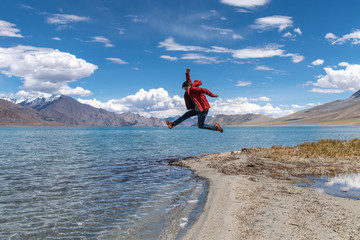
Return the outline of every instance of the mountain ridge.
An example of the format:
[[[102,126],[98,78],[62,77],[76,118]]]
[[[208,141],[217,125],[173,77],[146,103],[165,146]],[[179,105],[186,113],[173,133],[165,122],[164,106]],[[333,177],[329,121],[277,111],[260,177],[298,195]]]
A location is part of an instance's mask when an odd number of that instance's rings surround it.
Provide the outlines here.
[[[359,90],[347,99],[341,100],[337,100],[317,106],[297,112],[283,117],[277,118],[267,122],[262,123],[259,125],[265,126],[360,126],[360,90]],[[249,122],[244,125],[249,125],[260,126]]]
[[[81,103],[71,97],[63,95],[60,95],[49,98],[41,98],[30,101],[28,100],[22,101],[16,104],[7,100],[0,99],[0,125],[3,126],[102,126],[166,126],[164,120],[152,117],[147,118],[134,113],[125,113],[117,114],[103,109],[95,108],[89,105]],[[279,118],[273,118],[263,115],[255,114],[233,115],[216,115],[206,121],[209,124],[219,123],[223,126],[360,126],[360,89],[348,98],[343,100],[337,100],[307,109]],[[196,125],[196,118],[184,125],[185,126]]]
[[[213,125],[218,122],[221,126],[240,126],[249,122],[253,123],[271,121],[273,118],[263,115],[257,114],[253,114],[249,113],[251,114],[247,114],[241,115],[242,114],[236,115],[228,115],[220,114],[222,115],[217,115],[206,121],[207,124],[209,124]]]
[[[37,114],[37,118],[40,122],[35,123],[33,118],[33,125],[37,126],[42,124],[49,125],[48,122],[54,123],[55,125],[70,126],[165,126],[164,120],[157,118],[148,118],[132,113],[126,113],[118,114],[101,109],[95,108],[89,105],[81,103],[71,97],[64,95],[59,95],[52,98],[39,98],[31,101],[27,100],[19,102],[18,104],[10,105],[12,107],[12,111],[16,112],[18,108],[14,106],[20,106],[26,109],[32,109]],[[28,116],[20,115],[26,119],[30,117]],[[21,121],[17,118],[17,122],[21,125]],[[5,120],[1,125],[7,125]],[[11,122],[11,119],[7,119],[8,122]],[[2,115],[1,118],[5,119]]]
[[[58,126],[62,125],[53,121],[49,121],[41,114],[35,110],[25,107],[16,104],[6,100],[0,99],[0,126]]]

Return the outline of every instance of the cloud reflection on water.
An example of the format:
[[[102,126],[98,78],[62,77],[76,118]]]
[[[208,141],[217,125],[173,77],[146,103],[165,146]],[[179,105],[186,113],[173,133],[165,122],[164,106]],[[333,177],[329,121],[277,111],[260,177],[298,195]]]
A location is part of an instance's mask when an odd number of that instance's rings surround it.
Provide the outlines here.
[[[324,193],[338,197],[348,198],[355,199],[360,199],[360,173],[356,174],[345,174],[332,177],[323,176],[318,178],[308,177],[314,182],[308,183],[301,183],[295,184],[295,186],[302,187],[309,187],[321,193]]]
[[[330,178],[328,180],[325,185],[328,187],[337,186],[341,187],[341,190],[346,192],[351,190],[354,189],[360,189],[360,174],[350,174],[346,175],[341,175]]]

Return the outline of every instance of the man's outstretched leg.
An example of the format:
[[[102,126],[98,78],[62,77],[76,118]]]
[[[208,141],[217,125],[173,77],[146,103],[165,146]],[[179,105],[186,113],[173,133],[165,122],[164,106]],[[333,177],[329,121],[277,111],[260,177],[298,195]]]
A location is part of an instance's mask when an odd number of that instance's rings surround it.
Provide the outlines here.
[[[208,110],[206,110],[202,112],[198,112],[198,127],[202,129],[206,129],[210,130],[223,132],[223,130],[219,124],[217,123],[214,125],[205,124],[205,119],[208,113]]]
[[[168,120],[169,119],[165,119],[167,126],[168,124],[169,129],[172,129],[173,127],[178,125],[185,120],[189,118],[197,115],[197,111],[193,109],[190,110],[183,114],[183,115],[173,122]]]

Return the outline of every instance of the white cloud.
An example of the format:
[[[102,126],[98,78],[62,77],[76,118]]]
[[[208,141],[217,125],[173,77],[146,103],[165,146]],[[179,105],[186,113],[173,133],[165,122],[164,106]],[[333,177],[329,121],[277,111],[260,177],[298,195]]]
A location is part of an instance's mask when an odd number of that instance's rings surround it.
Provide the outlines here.
[[[211,20],[213,18],[219,18],[219,13],[215,10],[211,10],[208,12],[199,14],[199,17],[204,20]]]
[[[178,57],[174,57],[166,55],[162,55],[161,57],[160,55],[160,58],[170,61],[177,61],[178,59]]]
[[[256,66],[255,70],[264,71],[274,71],[275,69],[265,66],[261,65],[260,66]]]
[[[95,36],[94,38],[93,36],[91,42],[97,42],[102,43],[106,46],[104,47],[114,47],[114,46],[111,42],[110,40],[103,36]]]
[[[206,52],[221,53],[233,53],[234,51],[235,50],[224,48],[225,47],[212,46],[211,49],[207,49]]]
[[[84,21],[88,21],[91,19],[87,17],[77,16],[78,15],[65,14],[52,14],[51,16],[46,18],[46,22],[50,24],[63,25],[65,25],[71,23]]]
[[[126,15],[126,17],[130,18],[132,22],[139,23],[145,23],[146,21],[146,20],[143,16],[139,15],[135,15],[131,14],[130,15]]]
[[[335,70],[333,68],[329,67],[325,67],[324,69],[326,73],[326,75],[319,78],[316,83],[313,83],[313,85],[324,88],[332,88],[339,89],[343,90],[356,91],[360,89],[360,65],[356,64],[352,64],[354,65],[348,65],[345,69]]]
[[[245,59],[258,58],[262,58],[281,57],[290,57],[292,58],[292,62],[297,63],[298,63],[304,60],[304,58],[302,55],[290,53],[285,53],[285,50],[281,49],[279,45],[269,45],[263,48],[259,47],[250,47],[243,49],[234,50],[232,51],[233,55],[234,58]]]
[[[61,87],[57,93],[58,94],[69,95],[73,95],[88,96],[92,95],[92,92],[81,87],[71,88],[68,86],[63,86],[62,89]]]
[[[16,28],[15,29],[16,25],[12,23],[6,21],[0,20],[0,36],[8,37],[12,37],[23,38],[23,37],[20,33],[19,35],[20,30]]]
[[[261,30],[269,30],[277,28],[280,32],[281,31],[289,27],[292,27],[293,24],[292,17],[286,16],[275,15],[273,16],[265,17],[256,19],[255,21],[255,25],[252,25],[253,28]]]
[[[283,57],[290,57],[292,58],[292,62],[294,63],[298,63],[304,60],[304,56],[298,54],[294,54],[291,53],[287,54],[281,56]]]
[[[271,99],[265,96],[261,97],[260,96],[259,101],[261,101],[267,102],[271,101]]]
[[[344,67],[350,66],[350,64],[346,62],[341,62],[337,65],[339,66]]]
[[[163,41],[159,43],[158,47],[162,47],[169,51],[186,51],[184,52],[192,51],[212,53],[230,53],[235,58],[243,59],[262,58],[266,58],[278,56],[279,57],[291,57],[293,62],[296,63],[303,61],[304,57],[298,54],[286,53],[285,50],[281,49],[282,46],[275,44],[270,44],[263,48],[259,47],[250,47],[243,49],[236,49],[238,50],[228,49],[223,47],[213,46],[211,48],[207,48],[199,46],[194,46],[182,45],[175,42],[174,38],[170,37]],[[206,62],[208,63],[218,63],[222,61],[209,57],[209,59],[211,58],[213,59]],[[195,55],[186,55],[192,57]]]
[[[237,81],[236,86],[238,86],[242,87],[251,85],[253,83],[250,81]]]
[[[53,37],[52,39],[57,41],[61,41],[61,38],[57,37]]]
[[[317,88],[313,88],[309,91],[311,92],[320,93],[330,94],[335,93],[340,93],[344,92],[344,90],[334,89],[323,89]]]
[[[224,23],[224,18],[221,19],[221,15],[217,11],[213,10],[208,10],[204,11],[186,11],[186,16],[183,14],[166,14],[162,14],[160,18],[151,16],[148,17],[146,24],[155,29],[164,33],[166,33],[170,36],[182,36],[186,39],[193,39],[202,40],[208,42],[212,39],[218,39],[219,35],[217,31],[208,29],[208,30],[201,27],[207,25],[211,26],[216,27],[213,23]],[[220,37],[222,38],[231,38],[230,34],[226,35]]]
[[[108,60],[114,63],[119,64],[128,64],[128,63],[119,58],[106,58],[106,60]]]
[[[221,35],[227,35],[234,32],[233,31],[232,29],[228,29],[220,28],[212,27],[204,25],[201,25],[202,28],[206,30],[216,31],[217,32]]]
[[[69,14],[51,14],[50,16],[46,18],[46,22],[49,24],[56,25],[59,27],[56,29],[60,30],[66,27],[70,24],[80,22],[87,22],[91,20],[89,17],[80,16]]]
[[[175,42],[174,38],[170,37],[159,43],[158,47],[163,48],[164,48],[168,51],[203,51],[207,51],[207,49],[202,47],[196,46],[188,46],[179,44]]]
[[[331,33],[327,33],[325,36],[325,38],[329,40],[333,40],[338,38],[335,34]]]
[[[162,88],[150,89],[148,91],[141,89],[133,95],[130,95],[120,99],[112,99],[106,102],[102,102],[96,99],[77,99],[82,103],[88,104],[97,108],[102,108],[116,113],[133,112],[146,117],[155,117],[162,118],[182,115],[186,110],[183,97],[176,95],[171,97],[166,90]],[[211,107],[210,115],[223,114],[243,114],[252,113],[263,114],[275,117],[283,116],[295,112],[292,110],[284,110],[278,107],[275,107],[268,103],[271,99],[265,96],[258,98],[252,98],[240,97],[232,99],[226,99],[226,100],[208,97]],[[257,102],[268,102],[265,104],[260,104]]]
[[[227,36],[231,35],[231,38],[234,39],[243,39],[243,37],[241,35],[237,34],[236,35],[232,29],[228,29],[213,27],[208,26],[204,25],[201,25],[202,28],[206,30],[218,32],[220,35]]]
[[[297,109],[305,108],[305,106],[298,105],[296,104],[292,104],[291,107]]]
[[[300,35],[302,35],[302,32],[300,28],[296,28],[295,27],[294,32]]]
[[[116,29],[120,32],[117,32],[121,35],[125,34],[126,29],[122,28],[118,28]]]
[[[268,46],[264,48],[249,47],[249,48],[234,50],[233,53],[233,57],[241,59],[258,58],[265,58],[284,55],[284,53],[285,51],[281,49],[276,46]]]
[[[77,99],[82,103],[88,104],[92,106],[97,108],[101,108],[118,113],[131,112],[139,114],[146,117],[156,117],[163,118],[173,116],[182,115],[186,110],[183,98],[176,95],[172,97],[170,97],[167,91],[162,88],[152,89],[148,91],[141,89],[136,93],[134,95],[130,95],[120,99],[113,99],[103,103],[95,99],[87,100],[81,99]]]
[[[324,64],[324,60],[322,59],[316,59],[318,60],[314,60],[311,64],[315,66],[318,66]]]
[[[243,13],[251,13],[251,11],[247,9],[242,8],[238,8],[237,10],[236,8],[236,12]]]
[[[346,34],[341,37],[339,37],[332,33],[327,33],[325,37],[325,38],[329,40],[329,41],[332,45],[339,44],[339,45],[343,44],[348,41],[352,41],[350,42],[354,45],[360,45],[360,29],[356,29],[358,30],[354,30],[352,33]]]
[[[287,32],[284,34],[283,33],[283,37],[290,38],[292,40],[296,40],[294,39],[298,36],[296,35],[302,35],[302,33],[300,29],[301,28],[296,28],[293,30],[294,32],[295,33]]]
[[[232,37],[232,39],[237,39],[235,40],[239,39],[243,39],[243,37],[241,35],[237,34],[233,34]]]
[[[207,56],[201,54],[189,53],[190,54],[185,54],[181,56],[181,59],[186,60],[194,60],[194,62],[201,64],[210,64],[214,63],[216,64],[221,62],[217,57],[213,57]]]
[[[24,9],[31,10],[36,10],[36,9],[28,5],[24,4],[20,4],[20,7]]]
[[[269,0],[220,0],[220,2],[225,4],[237,7],[248,8],[253,8],[263,6],[269,3],[271,1]]]
[[[32,100],[38,98],[47,98],[51,97],[51,94],[41,92],[37,91],[28,91],[20,90],[20,91],[13,95],[12,96],[13,98],[18,99],[19,99],[19,101],[27,99]]]
[[[53,49],[19,45],[19,46],[8,48],[0,48],[0,65],[1,73],[10,77],[15,76],[21,78],[24,84],[21,88],[26,91],[35,91],[52,94],[74,94],[86,96],[91,94],[91,92],[80,87],[72,88],[68,87],[68,83],[76,81],[81,78],[90,76],[98,67],[69,53],[63,52]]]
[[[288,32],[284,34],[283,37],[294,38],[296,37],[296,35],[289,32]]]
[[[294,112],[293,110],[284,110],[278,107],[274,107],[271,103],[267,103],[264,105],[260,105],[256,103],[253,103],[253,101],[257,101],[260,99],[250,99],[242,97],[238,97],[238,98],[222,100],[221,98],[210,104],[212,107],[210,113],[212,115],[225,114],[229,115],[244,114],[253,113],[258,114],[262,114],[274,117],[278,117],[290,114]],[[267,101],[268,98],[265,97]],[[263,98],[265,101],[264,97]]]

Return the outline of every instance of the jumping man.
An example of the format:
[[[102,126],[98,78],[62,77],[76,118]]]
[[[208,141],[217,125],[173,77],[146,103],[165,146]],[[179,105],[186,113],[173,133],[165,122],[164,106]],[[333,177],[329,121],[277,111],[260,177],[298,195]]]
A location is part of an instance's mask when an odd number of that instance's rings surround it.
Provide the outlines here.
[[[189,118],[198,115],[198,127],[202,129],[206,129],[223,132],[223,130],[219,124],[217,123],[214,125],[205,124],[205,119],[208,113],[210,106],[205,94],[211,97],[218,97],[218,94],[211,93],[208,89],[199,87],[203,83],[199,80],[194,80],[193,84],[190,77],[190,69],[186,69],[186,81],[183,83],[182,88],[185,89],[184,97],[186,108],[190,111],[188,111],[176,120],[172,122],[165,118],[167,126],[171,129],[175,126],[179,125],[180,123]]]

